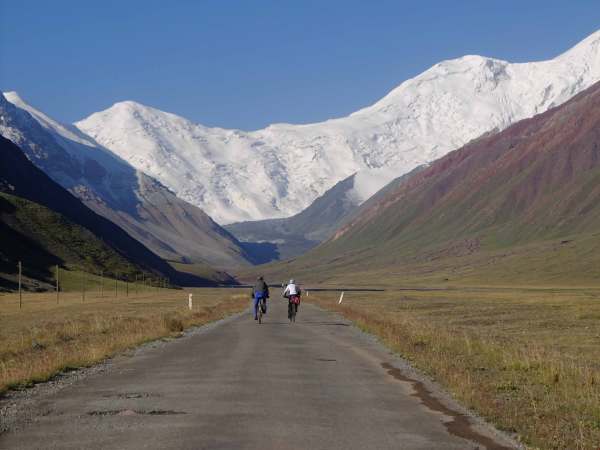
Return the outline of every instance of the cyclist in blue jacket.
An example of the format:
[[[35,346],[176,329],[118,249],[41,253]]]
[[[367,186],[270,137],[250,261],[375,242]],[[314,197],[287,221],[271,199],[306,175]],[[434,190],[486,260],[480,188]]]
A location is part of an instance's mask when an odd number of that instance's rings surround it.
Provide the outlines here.
[[[264,280],[263,276],[259,276],[253,288],[252,295],[254,307],[254,316],[255,320],[258,320],[258,309],[262,300],[263,310],[263,314],[266,314],[267,308],[267,300],[269,297],[269,289],[267,284]]]

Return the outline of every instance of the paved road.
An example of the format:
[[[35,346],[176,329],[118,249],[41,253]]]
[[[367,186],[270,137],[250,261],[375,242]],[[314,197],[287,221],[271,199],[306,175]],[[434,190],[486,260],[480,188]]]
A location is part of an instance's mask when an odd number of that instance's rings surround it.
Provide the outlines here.
[[[386,349],[335,315],[308,305],[302,305],[297,324],[287,323],[284,303],[277,301],[262,325],[258,325],[246,314],[199,333],[139,353],[132,357],[117,358],[108,373],[90,376],[44,399],[39,406],[39,415],[21,429],[0,436],[0,448],[123,449],[367,449],[512,449],[491,437],[486,426],[472,426],[469,419],[429,394],[422,384],[413,382],[395,368],[400,363]]]

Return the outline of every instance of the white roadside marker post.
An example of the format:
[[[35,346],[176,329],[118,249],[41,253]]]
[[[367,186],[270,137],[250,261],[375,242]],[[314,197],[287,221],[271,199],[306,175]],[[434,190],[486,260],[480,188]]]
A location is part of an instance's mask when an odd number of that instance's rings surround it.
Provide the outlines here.
[[[188,302],[189,310],[192,311],[193,307],[192,295],[190,292]]]
[[[341,304],[343,300],[344,295],[344,291],[343,291],[340,296],[340,298],[338,304]]]

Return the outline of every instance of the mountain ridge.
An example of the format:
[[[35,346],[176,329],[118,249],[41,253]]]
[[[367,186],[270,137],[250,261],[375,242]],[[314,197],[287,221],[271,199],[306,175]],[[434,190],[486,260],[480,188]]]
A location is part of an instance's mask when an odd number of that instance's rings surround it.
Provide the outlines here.
[[[132,167],[118,156],[96,143],[94,139],[72,126],[61,124],[28,104],[14,91],[0,96],[0,133],[20,145],[30,159],[56,181],[86,203],[94,211],[116,223],[134,237],[166,259],[184,262],[200,262],[221,267],[249,264],[248,257],[235,238],[223,229],[200,209],[181,200],[163,184]]]
[[[503,129],[519,120],[532,116],[562,103],[600,79],[600,32],[596,32],[554,59],[529,63],[515,63],[479,56],[469,56],[440,62],[416,77],[405,81],[380,100],[345,117],[304,125],[276,124],[252,132],[205,127],[178,116],[136,103],[120,104],[76,122],[75,126],[140,170],[159,180],[187,201],[200,207],[222,224],[251,220],[288,217],[300,212],[337,182],[357,172],[375,168],[394,168],[386,182],[422,164],[430,162],[484,134]]]
[[[474,141],[434,162],[429,167],[383,194],[351,222],[341,229],[328,241],[295,260],[272,266],[264,271],[283,270],[314,277],[350,277],[358,271],[375,273],[383,278],[387,272],[390,281],[416,276],[437,283],[445,283],[448,279],[477,280],[485,284],[498,282],[531,284],[532,280],[541,282],[594,283],[600,245],[600,153],[600,81],[569,101],[538,115],[521,121],[496,134]],[[368,269],[363,266],[365,258],[370,261]]]

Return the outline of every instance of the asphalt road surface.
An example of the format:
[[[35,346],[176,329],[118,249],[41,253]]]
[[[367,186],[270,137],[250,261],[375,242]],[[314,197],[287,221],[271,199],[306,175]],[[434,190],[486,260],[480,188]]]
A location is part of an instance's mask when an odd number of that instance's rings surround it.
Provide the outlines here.
[[[484,424],[477,423],[451,402],[439,400],[439,395],[430,393],[431,388],[411,378],[399,359],[374,340],[335,315],[308,305],[301,305],[297,323],[289,324],[286,317],[287,305],[276,298],[262,325],[258,325],[248,313],[177,340],[138,352],[134,356],[117,358],[106,373],[89,376],[43,399],[32,420],[0,436],[0,448],[79,449],[382,449],[508,449],[514,447]]]

